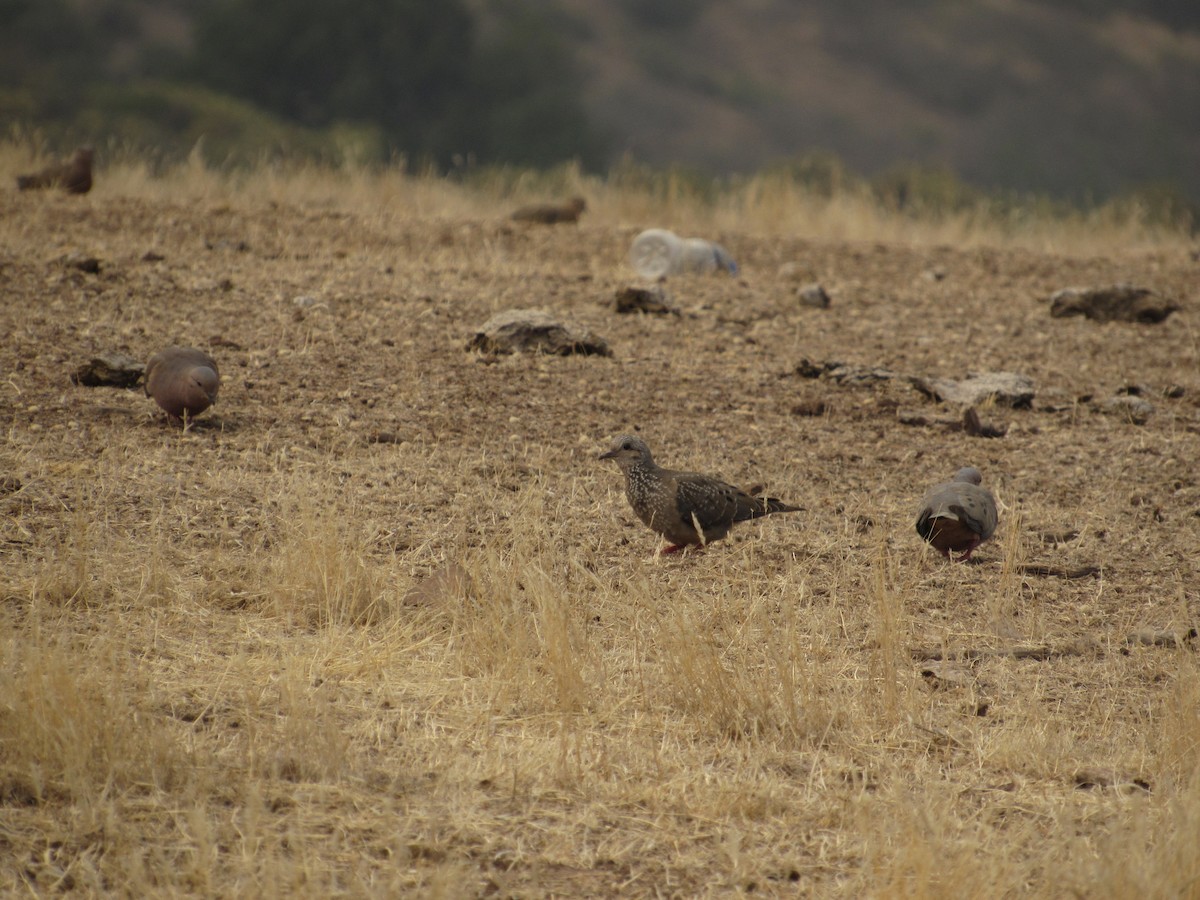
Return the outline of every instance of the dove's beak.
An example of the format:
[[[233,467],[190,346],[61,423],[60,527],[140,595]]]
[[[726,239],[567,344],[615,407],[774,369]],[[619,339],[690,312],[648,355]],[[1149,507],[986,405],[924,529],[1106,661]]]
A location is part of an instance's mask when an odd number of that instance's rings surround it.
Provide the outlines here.
[[[616,450],[610,450],[601,454],[598,458],[601,460],[613,458],[616,456],[617,452]]]

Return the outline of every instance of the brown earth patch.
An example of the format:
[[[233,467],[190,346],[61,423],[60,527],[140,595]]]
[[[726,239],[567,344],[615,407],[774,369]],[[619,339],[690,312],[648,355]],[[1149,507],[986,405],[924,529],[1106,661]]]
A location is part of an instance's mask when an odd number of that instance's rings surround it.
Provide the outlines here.
[[[1190,311],[1197,263],[1174,251],[1114,252],[1099,257],[721,234],[743,274],[670,280],[677,317],[617,315],[611,298],[630,282],[623,255],[639,227],[590,216],[576,227],[516,230],[502,216],[452,219],[251,200],[33,196],[0,191],[0,477],[0,618],[9,636],[0,675],[9,689],[0,705],[0,885],[104,891],[365,893],[414,890],[455,895],[688,895],[729,890],[889,893],[926,870],[925,891],[1019,893],[1054,869],[1062,884],[1095,896],[1115,845],[1152,885],[1193,885],[1170,841],[1194,838],[1197,668],[1191,643],[1126,642],[1131,633],[1187,634],[1198,618],[1200,362]],[[791,499],[807,512],[747,524],[701,554],[649,561],[656,539],[628,511],[615,468],[596,459],[614,433],[641,432],[664,465],[713,473]],[[220,401],[183,433],[139,391],[72,384],[71,372],[104,353],[145,359],[172,342],[206,349],[222,367]],[[999,438],[935,424],[964,415],[894,381],[846,386],[796,375],[802,359],[831,359],[939,379],[1010,370],[1034,379],[1031,409],[980,408]],[[976,464],[1001,503],[1001,529],[968,566],[945,564],[914,533],[915,506],[926,486]],[[613,356],[485,356],[463,349],[474,328],[500,309],[555,309],[606,336]],[[1064,285],[1129,281],[1182,300],[1182,310],[1154,327],[1051,318],[1044,299]],[[837,300],[829,310],[804,307],[776,272],[800,259]],[[951,660],[970,652],[971,675],[929,689],[913,656],[936,646]],[[1091,404],[1133,385],[1155,410],[1141,425]],[[1087,645],[1098,652],[1022,657],[1012,647]],[[65,723],[35,713],[37,697],[56,698]],[[925,408],[933,427],[904,423],[899,411]],[[95,272],[63,264],[68,253],[98,259]],[[1151,791],[1078,790],[1127,780]],[[1083,784],[1076,771],[1135,773]],[[88,758],[70,752],[74,726]]]

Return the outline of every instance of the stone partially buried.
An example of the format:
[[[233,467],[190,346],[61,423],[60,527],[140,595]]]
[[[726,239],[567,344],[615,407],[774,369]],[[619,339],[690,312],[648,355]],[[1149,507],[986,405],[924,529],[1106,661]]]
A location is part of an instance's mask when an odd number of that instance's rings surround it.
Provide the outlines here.
[[[513,309],[497,313],[481,326],[468,342],[467,349],[490,354],[508,354],[520,352],[537,352],[554,355],[569,355],[576,354],[610,356],[612,352],[605,340],[578,323],[541,309]]]
[[[145,365],[127,355],[117,352],[112,352],[93,357],[90,361],[79,366],[70,376],[71,382],[86,387],[106,386],[124,388],[134,387],[143,377]]]
[[[679,309],[674,305],[661,285],[646,287],[631,285],[617,290],[615,294],[615,310],[619,313],[632,313],[637,312],[658,315],[681,315]]]
[[[1125,321],[1152,324],[1160,323],[1180,308],[1178,304],[1149,289],[1127,284],[1117,284],[1109,286],[1086,289],[1070,288],[1057,291],[1050,298],[1050,315],[1056,318],[1081,315],[1098,322]]]
[[[1026,408],[1030,406],[1035,395],[1034,384],[1031,378],[1022,374],[1010,372],[989,372],[971,375],[962,381],[944,378],[915,378],[912,385],[935,400],[967,406],[976,406],[990,401],[995,404],[1015,408]]]

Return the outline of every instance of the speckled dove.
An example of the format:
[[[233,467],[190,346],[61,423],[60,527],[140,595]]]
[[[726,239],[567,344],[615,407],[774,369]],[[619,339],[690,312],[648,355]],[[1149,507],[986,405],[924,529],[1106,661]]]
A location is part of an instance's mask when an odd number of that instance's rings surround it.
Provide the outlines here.
[[[601,455],[599,459],[613,459],[625,474],[626,495],[634,511],[644,523],[671,543],[662,553],[671,553],[690,545],[705,545],[726,536],[734,523],[757,518],[771,513],[797,511],[801,509],[774,498],[755,497],[734,486],[707,475],[667,470],[655,464],[648,446],[637,436],[621,435],[614,440],[610,449]]]
[[[964,467],[957,472],[952,481],[939,484],[929,489],[922,500],[916,524],[917,533],[949,559],[951,551],[962,553],[956,560],[967,561],[978,546],[992,537],[998,524],[998,514],[995,500],[991,492],[980,486],[983,477],[976,467]]]
[[[87,193],[93,185],[92,172],[93,148],[83,147],[76,150],[71,159],[63,163],[52,165],[34,174],[17,176],[18,189],[22,191],[55,187],[59,187],[69,193],[78,194]]]
[[[220,380],[216,361],[199,349],[171,346],[155,354],[148,362],[145,369],[145,391],[167,414],[171,421],[177,423],[200,414],[216,401]]]
[[[586,201],[581,197],[574,197],[565,204],[538,204],[522,207],[512,213],[511,220],[543,224],[573,223],[577,221],[586,208]]]

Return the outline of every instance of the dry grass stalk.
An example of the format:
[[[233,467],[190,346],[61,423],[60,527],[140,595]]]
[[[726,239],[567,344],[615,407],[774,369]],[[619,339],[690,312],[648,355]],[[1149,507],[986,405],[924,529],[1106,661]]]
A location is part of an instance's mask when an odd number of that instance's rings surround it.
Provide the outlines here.
[[[87,197],[0,195],[0,274],[11,297],[0,317],[0,633],[0,893],[363,896],[818,894],[826,896],[1187,895],[1196,889],[1200,677],[1192,639],[1127,641],[1129,635],[1186,635],[1196,622],[1195,565],[1197,342],[1183,313],[1151,331],[1048,319],[1042,299],[1060,282],[1112,281],[1132,271],[1177,294],[1195,281],[1186,242],[1133,223],[1037,223],[1008,231],[983,218],[910,223],[847,193],[819,199],[764,177],[704,198],[684,179],[639,188],[573,171],[463,183],[368,170],[271,169],[225,176],[194,162],[160,180],[132,161],[103,164]],[[794,499],[806,512],[754,522],[700,553],[650,560],[653,538],[630,514],[617,479],[595,459],[611,435],[633,429],[732,482]],[[1002,415],[1010,431],[995,441],[897,423],[908,389],[796,382],[798,358],[831,358],[954,377],[975,367],[1020,364],[1052,402]],[[219,403],[186,433],[167,428],[137,393],[69,386],[71,364],[109,347],[139,357],[185,337],[212,349],[227,379]],[[630,236],[647,224],[722,235],[744,264],[740,279],[680,279],[670,285],[685,315],[666,319],[609,315]],[[944,562],[912,530],[919,493],[962,461],[981,465],[1003,488],[1002,532],[968,566]],[[472,326],[532,298],[582,317],[613,340],[613,359],[476,358],[461,349]],[[514,230],[503,218],[518,200],[584,193],[590,214],[572,229]],[[1073,399],[1145,382],[1158,409],[1141,427]],[[788,261],[810,266],[835,298],[829,310],[801,308],[776,273]],[[941,648],[944,678],[922,678],[919,649]],[[84,273],[61,262],[73,250],[102,257],[100,273]],[[822,416],[793,415],[797,390],[825,405]],[[981,653],[1026,644],[1064,653]],[[1048,577],[1091,566],[1103,577]],[[0,166],[27,161],[0,145]]]

